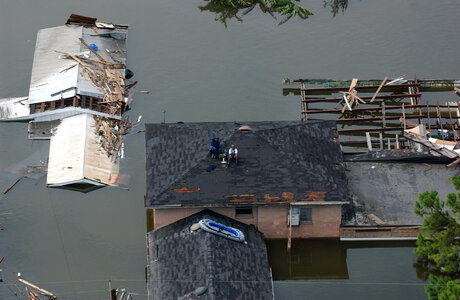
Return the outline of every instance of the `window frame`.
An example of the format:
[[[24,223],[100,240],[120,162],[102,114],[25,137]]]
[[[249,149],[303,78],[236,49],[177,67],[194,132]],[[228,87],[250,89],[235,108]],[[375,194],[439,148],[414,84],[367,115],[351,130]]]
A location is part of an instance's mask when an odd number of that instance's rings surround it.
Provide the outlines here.
[[[240,218],[253,218],[254,216],[254,207],[252,206],[241,206],[239,207],[235,207],[235,217]],[[250,210],[250,213],[238,213],[238,210]]]

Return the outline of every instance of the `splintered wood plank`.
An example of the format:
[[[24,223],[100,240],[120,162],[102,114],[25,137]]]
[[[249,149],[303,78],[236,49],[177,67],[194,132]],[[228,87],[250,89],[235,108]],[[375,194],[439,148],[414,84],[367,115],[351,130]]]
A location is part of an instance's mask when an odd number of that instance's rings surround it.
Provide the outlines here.
[[[370,101],[371,102],[373,102],[380,91],[384,85],[388,78],[386,75],[382,82],[378,88]]]

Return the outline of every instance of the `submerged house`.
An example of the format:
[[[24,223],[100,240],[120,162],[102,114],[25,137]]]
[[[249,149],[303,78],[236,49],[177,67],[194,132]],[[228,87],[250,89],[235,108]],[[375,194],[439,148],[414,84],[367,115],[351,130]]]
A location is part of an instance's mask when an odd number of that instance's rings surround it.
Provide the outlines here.
[[[261,233],[253,226],[248,225],[209,210],[203,210],[199,212],[168,225],[150,232],[147,236],[148,250],[148,264],[147,268],[148,282],[148,299],[259,299],[270,300],[274,298],[271,274],[267,254],[267,250]],[[221,224],[235,228],[243,232],[245,237],[245,243],[234,241],[201,229],[195,230],[190,229],[202,219],[210,219]]]
[[[146,124],[146,155],[147,185],[146,206],[152,208],[155,229],[161,228],[200,211],[206,208],[244,223],[254,225],[268,238],[339,238],[343,206],[348,204],[351,198],[346,181],[340,146],[336,140],[336,129],[334,121],[317,121],[307,122],[252,122],[241,124],[230,122],[224,123]],[[234,144],[238,150],[238,164],[228,165],[210,157],[208,150],[212,137],[220,137],[223,149],[227,149]]]
[[[132,73],[126,69],[126,46],[128,26],[97,22],[95,19],[72,14],[65,25],[38,30],[28,97],[0,99],[0,121],[29,121],[29,139],[51,139],[47,184],[51,187],[66,187],[87,190],[114,183],[112,179],[118,174],[118,156],[123,145],[121,136],[126,128],[126,122],[122,123],[122,115],[128,108],[133,92],[129,90],[136,82],[128,83]]]

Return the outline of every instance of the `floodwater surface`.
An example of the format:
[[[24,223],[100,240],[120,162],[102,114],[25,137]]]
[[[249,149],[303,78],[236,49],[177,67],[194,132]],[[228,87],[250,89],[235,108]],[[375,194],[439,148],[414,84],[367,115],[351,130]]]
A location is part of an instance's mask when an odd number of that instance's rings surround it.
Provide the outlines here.
[[[150,90],[150,95],[137,94],[130,115],[134,120],[142,113],[144,122],[161,122],[165,111],[166,122],[293,120],[300,119],[300,104],[297,96],[282,96],[281,78],[331,78],[335,79],[396,77],[405,74],[409,77],[458,79],[458,65],[460,0],[435,1],[423,0],[349,1],[346,10],[333,15],[327,1],[300,1],[316,15],[306,20],[294,18],[283,24],[257,9],[228,21],[226,26],[215,19],[214,12],[199,10],[209,2],[202,0],[135,1],[107,0],[0,0],[0,97],[27,96],[37,29],[62,25],[71,13],[93,16],[100,20],[131,24],[128,40],[128,65],[134,72],[140,90]],[[123,287],[136,294],[135,299],[146,299],[146,260],[144,195],[145,191],[145,154],[143,133],[127,137],[121,171],[131,176],[130,189],[104,188],[85,194],[64,190],[46,188],[45,175],[38,179],[24,178],[7,194],[0,197],[0,224],[5,228],[0,233],[0,255],[6,258],[1,264],[4,284],[0,284],[0,299],[16,299],[16,273],[21,272],[24,278],[58,295],[60,299],[108,299],[108,280],[112,279],[112,287]],[[299,258],[299,268],[306,270],[308,276],[300,278],[286,277],[283,272],[274,286],[277,299],[419,299],[424,297],[423,280],[417,279],[412,248],[364,248],[345,248],[333,261],[340,265],[327,264],[310,271],[309,264],[316,266],[315,255],[308,259]],[[27,123],[1,123],[0,128],[0,184],[1,192],[23,175],[23,165],[40,166],[47,159],[48,141],[27,141]],[[323,277],[337,271],[338,278]],[[285,259],[273,262],[282,266]]]

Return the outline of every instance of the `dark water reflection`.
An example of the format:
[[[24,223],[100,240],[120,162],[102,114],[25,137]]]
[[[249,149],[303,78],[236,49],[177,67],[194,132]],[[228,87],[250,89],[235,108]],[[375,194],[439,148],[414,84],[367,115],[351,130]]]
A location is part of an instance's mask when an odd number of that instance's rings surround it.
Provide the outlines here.
[[[135,120],[141,113],[146,123],[162,123],[165,109],[167,122],[299,120],[299,96],[282,96],[282,77],[348,79],[355,76],[361,79],[416,74],[420,78],[458,78],[457,54],[460,44],[458,36],[459,0],[433,1],[410,1],[390,0],[348,1],[345,13],[333,2],[307,1],[299,2],[316,14],[306,21],[296,17],[281,26],[268,14],[257,8],[243,16],[244,23],[232,18],[226,27],[212,19],[213,13],[196,8],[209,3],[203,0],[180,1],[62,0],[29,1],[0,1],[0,74],[0,98],[28,95],[37,29],[62,25],[71,13],[95,16],[102,20],[131,24],[128,42],[128,63],[139,83],[139,89],[151,90],[149,95],[136,95],[133,108],[128,114]],[[144,203],[145,187],[145,142],[142,133],[126,138],[125,158],[121,167],[122,173],[132,175],[129,190],[105,188],[85,194],[55,189],[47,189],[45,176],[38,180],[26,178],[0,200],[0,224],[6,229],[0,232],[0,256],[6,256],[2,264],[4,284],[16,284],[16,272],[21,272],[25,278],[54,293],[61,299],[107,299],[108,278],[115,287],[124,287],[140,294],[134,299],[145,299],[146,284],[145,280],[146,252],[145,235],[146,223]],[[417,262],[411,247],[385,248],[360,248],[346,247],[346,270],[349,279],[280,280],[275,282],[276,299],[425,299],[422,280],[418,279],[413,264]],[[10,166],[38,153],[48,157],[48,141],[27,141],[27,123],[0,123],[0,187],[4,190],[18,178],[6,171]],[[336,262],[329,268],[340,271],[325,274],[344,274],[342,249],[336,254],[329,254]],[[0,287],[0,299],[17,299],[3,283]],[[294,267],[290,272],[299,277],[306,273],[300,267]],[[311,253],[312,263],[316,267],[318,256],[320,251]],[[335,19],[332,7],[338,8]],[[442,101],[454,100],[443,96]],[[284,266],[274,262],[278,269]]]
[[[292,241],[292,247],[290,251],[287,251],[287,240],[267,240],[266,242],[270,265],[272,269],[274,280],[292,280],[315,279],[349,279],[347,263],[347,251],[351,249],[368,249],[372,248],[379,249],[391,248],[412,249],[415,247],[415,241],[401,241],[389,242],[383,241],[361,242],[342,242],[337,239],[301,239]],[[418,280],[426,281],[428,277],[429,271],[426,263],[417,260],[411,265],[415,270]]]
[[[286,244],[286,240],[275,240],[267,241],[267,247],[270,265],[272,269],[274,280],[288,280],[311,279],[348,279],[346,247],[337,239],[320,239],[316,240],[293,240],[292,247],[290,252],[287,251]]]
[[[369,299],[371,294],[373,299],[399,299],[403,297],[409,299],[426,299],[424,288],[427,271],[423,265],[418,263],[417,258],[413,251],[416,242],[410,241],[386,242],[342,242],[330,238],[329,240],[293,240],[290,253],[287,252],[287,240],[275,240],[267,241],[267,248],[274,281],[275,295],[276,299]]]

